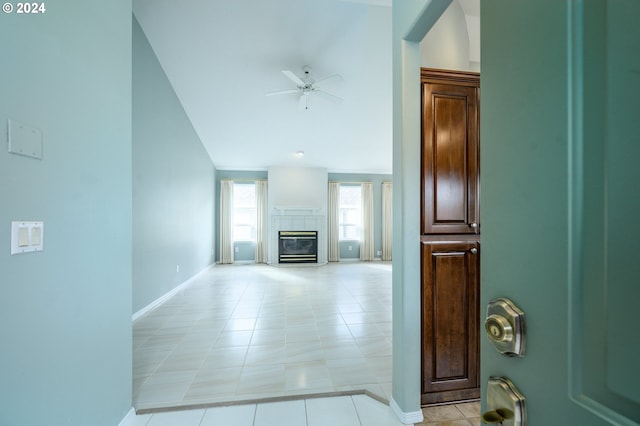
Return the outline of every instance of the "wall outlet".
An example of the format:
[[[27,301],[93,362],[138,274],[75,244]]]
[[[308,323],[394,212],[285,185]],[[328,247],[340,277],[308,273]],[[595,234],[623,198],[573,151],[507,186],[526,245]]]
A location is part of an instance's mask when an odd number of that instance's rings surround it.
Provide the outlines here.
[[[352,251],[352,247],[350,244],[348,247],[349,252],[350,251]]]
[[[382,251],[377,251],[377,256],[381,256],[382,255]]]
[[[177,273],[180,272],[180,265],[177,265],[176,267],[176,271]]]
[[[238,253],[239,251],[239,247],[235,247],[235,253]]]

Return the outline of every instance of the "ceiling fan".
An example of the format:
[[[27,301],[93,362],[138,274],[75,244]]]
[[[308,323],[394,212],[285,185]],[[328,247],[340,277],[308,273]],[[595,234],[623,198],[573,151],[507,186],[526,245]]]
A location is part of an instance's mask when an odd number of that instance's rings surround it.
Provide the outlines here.
[[[266,96],[270,96],[296,93],[300,93],[299,106],[302,109],[308,109],[309,104],[308,103],[309,96],[318,95],[324,98],[337,103],[342,102],[342,98],[341,98],[321,89],[321,84],[330,80],[338,78],[343,78],[338,74],[334,74],[318,80],[315,80],[310,76],[311,70],[308,66],[303,67],[304,75],[299,77],[289,70],[282,70],[282,73],[296,85],[296,89],[283,90],[274,92],[265,93]]]

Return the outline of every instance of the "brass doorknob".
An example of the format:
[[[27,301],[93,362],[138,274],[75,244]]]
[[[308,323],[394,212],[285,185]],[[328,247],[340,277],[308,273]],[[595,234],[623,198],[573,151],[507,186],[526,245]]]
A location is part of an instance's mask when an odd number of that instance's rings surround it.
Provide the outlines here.
[[[527,426],[525,398],[518,390],[509,379],[502,377],[497,377],[493,376],[489,378],[486,390],[486,406],[488,411],[481,416],[483,423],[492,424],[501,424],[505,426]]]
[[[500,424],[505,418],[497,412],[499,411],[497,410],[493,410],[487,412],[482,415],[482,419],[483,423],[490,424]]]
[[[498,409],[486,412],[482,416],[482,421],[487,424],[502,424],[503,421],[514,417],[513,412],[506,409]]]

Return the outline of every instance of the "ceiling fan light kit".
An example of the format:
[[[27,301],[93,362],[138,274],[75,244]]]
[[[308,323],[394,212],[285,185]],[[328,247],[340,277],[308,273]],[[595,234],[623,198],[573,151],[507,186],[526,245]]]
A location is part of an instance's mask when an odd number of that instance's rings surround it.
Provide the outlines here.
[[[315,81],[310,75],[312,70],[307,66],[303,67],[304,76],[298,77],[296,74],[289,70],[282,70],[282,73],[296,85],[297,89],[290,89],[273,92],[265,93],[266,96],[282,95],[287,94],[300,93],[299,104],[300,109],[308,109],[309,105],[308,98],[312,95],[319,95],[324,98],[336,103],[342,102],[343,99],[337,96],[325,91],[320,88],[319,84],[337,78],[343,78],[338,74],[334,74]]]

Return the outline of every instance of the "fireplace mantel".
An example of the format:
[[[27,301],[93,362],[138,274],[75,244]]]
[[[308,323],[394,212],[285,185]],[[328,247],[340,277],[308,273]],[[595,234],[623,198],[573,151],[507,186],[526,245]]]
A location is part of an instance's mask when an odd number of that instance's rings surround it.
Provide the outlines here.
[[[324,209],[316,207],[294,206],[277,206],[273,209],[275,214],[288,216],[291,215],[303,215],[307,216],[322,215]]]

